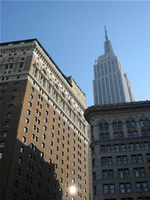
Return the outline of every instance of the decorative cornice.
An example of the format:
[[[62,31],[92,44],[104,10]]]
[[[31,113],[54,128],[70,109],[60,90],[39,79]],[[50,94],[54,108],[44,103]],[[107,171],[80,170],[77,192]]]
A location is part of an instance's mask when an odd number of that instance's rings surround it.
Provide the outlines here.
[[[89,122],[91,118],[91,117],[99,115],[110,114],[118,113],[131,112],[137,112],[143,110],[147,111],[150,110],[150,101],[148,100],[146,101],[130,102],[122,103],[112,104],[96,105],[89,107],[85,110],[84,116],[87,121]]]

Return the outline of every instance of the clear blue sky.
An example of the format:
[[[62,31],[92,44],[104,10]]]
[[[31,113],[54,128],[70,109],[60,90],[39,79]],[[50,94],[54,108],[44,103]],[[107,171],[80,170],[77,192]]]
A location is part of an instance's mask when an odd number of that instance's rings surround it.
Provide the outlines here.
[[[68,76],[72,75],[81,88],[86,94],[88,107],[89,106],[93,105],[93,90],[92,81],[94,77],[93,70],[94,63],[97,58],[104,53],[103,47],[105,38],[104,31],[104,25],[106,25],[108,37],[111,41],[113,48],[130,80],[132,87],[134,93],[137,101],[150,99],[150,1],[64,1],[2,1],[1,4],[1,37],[0,35],[1,42],[5,42],[35,38],[37,38],[64,74]]]

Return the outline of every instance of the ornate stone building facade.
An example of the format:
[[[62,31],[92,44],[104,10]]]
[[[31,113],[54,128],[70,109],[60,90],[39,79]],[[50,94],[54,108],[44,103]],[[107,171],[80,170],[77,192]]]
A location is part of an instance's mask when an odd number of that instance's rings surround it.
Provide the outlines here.
[[[6,200],[11,199],[18,200],[37,199],[57,199],[88,200],[88,147],[87,126],[84,117],[84,111],[86,108],[86,99],[85,95],[72,77],[66,77],[61,71],[42,46],[37,39],[19,41],[0,44],[0,199]],[[75,187],[76,192],[71,194],[70,190],[71,185]]]
[[[85,114],[85,119],[89,122],[91,130],[91,144],[90,144],[92,156],[92,165],[93,187],[93,200],[150,200],[150,101],[142,101],[140,102],[135,102],[115,104],[105,105],[98,105],[92,106],[86,109]]]

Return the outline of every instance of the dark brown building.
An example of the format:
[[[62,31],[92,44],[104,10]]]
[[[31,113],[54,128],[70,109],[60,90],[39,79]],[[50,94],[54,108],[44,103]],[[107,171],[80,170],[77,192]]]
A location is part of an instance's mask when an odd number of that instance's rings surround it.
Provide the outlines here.
[[[36,39],[3,43],[0,46],[0,199],[5,200],[11,199],[16,200],[40,199],[43,200],[48,199],[52,200],[67,199],[75,199],[88,200],[88,143],[86,122],[84,118],[84,111],[86,108],[86,98],[84,94],[72,77],[66,77],[60,70],[48,54]],[[74,186],[76,191],[71,194],[70,187]]]
[[[92,182],[93,190],[93,200],[150,200],[150,101],[143,101],[139,102],[135,102],[92,106],[85,110],[85,119],[89,122],[90,126],[90,131],[91,136],[90,140],[92,169],[93,183]]]

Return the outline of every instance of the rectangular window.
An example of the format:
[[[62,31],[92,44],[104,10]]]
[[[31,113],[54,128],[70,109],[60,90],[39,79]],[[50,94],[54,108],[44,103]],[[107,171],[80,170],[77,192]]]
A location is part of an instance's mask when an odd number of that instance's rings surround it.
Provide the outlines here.
[[[111,150],[110,145],[107,145],[106,148],[107,152],[111,152]]]
[[[132,143],[129,144],[130,150],[134,150],[134,144]]]
[[[121,151],[125,151],[126,149],[124,144],[121,144]]]
[[[2,137],[7,137],[7,131],[3,131],[2,133]]]
[[[118,152],[120,151],[120,149],[119,145],[115,145],[115,151]]]
[[[105,151],[105,146],[101,146],[101,152],[104,153]]]
[[[112,165],[112,157],[108,157],[107,160],[108,165]]]
[[[131,156],[132,160],[132,163],[136,163],[137,162],[136,157],[137,156],[133,155]]]
[[[120,165],[121,163],[121,156],[117,156],[116,159],[117,164]]]
[[[15,101],[15,96],[11,97],[10,101],[13,102]]]
[[[6,142],[2,141],[0,143],[0,148],[4,148],[5,147],[5,143]]]
[[[148,142],[144,142],[144,146],[147,151],[149,148],[149,143]]]
[[[102,158],[101,159],[101,163],[103,166],[106,165],[106,158],[104,157]]]

